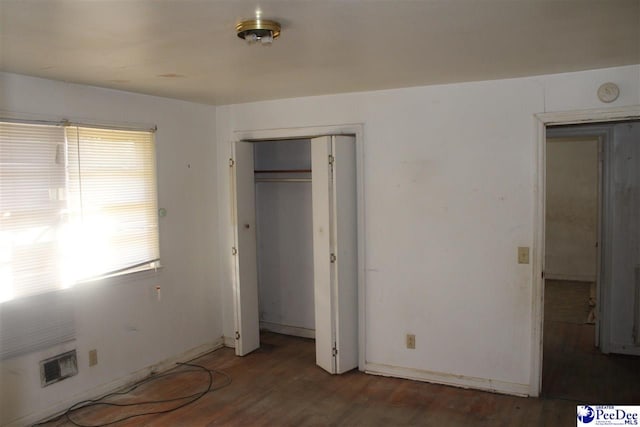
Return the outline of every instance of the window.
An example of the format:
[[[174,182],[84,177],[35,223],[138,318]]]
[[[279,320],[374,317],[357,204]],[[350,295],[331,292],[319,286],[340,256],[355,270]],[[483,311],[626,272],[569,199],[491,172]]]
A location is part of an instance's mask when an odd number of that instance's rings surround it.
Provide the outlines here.
[[[157,267],[159,256],[154,140],[152,132],[119,130],[74,126],[61,126],[0,122],[0,302],[54,290],[67,288],[79,282],[101,277]]]

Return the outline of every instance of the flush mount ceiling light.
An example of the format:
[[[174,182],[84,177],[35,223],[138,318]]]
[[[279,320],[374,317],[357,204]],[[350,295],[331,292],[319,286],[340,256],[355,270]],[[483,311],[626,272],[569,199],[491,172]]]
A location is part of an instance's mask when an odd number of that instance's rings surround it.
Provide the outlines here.
[[[236,25],[236,29],[238,37],[244,39],[247,43],[252,44],[256,42],[260,42],[264,45],[269,45],[280,35],[281,27],[279,23],[274,21],[261,19],[254,19],[242,21]]]

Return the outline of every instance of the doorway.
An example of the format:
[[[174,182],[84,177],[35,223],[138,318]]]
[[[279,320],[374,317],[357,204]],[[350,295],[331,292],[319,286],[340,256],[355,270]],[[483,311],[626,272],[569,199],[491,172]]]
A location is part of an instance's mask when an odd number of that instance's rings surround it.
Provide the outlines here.
[[[271,242],[279,242],[290,246],[287,238],[273,239],[273,222],[268,225],[268,217],[275,212],[269,206],[273,200],[263,194],[262,184],[311,183],[312,207],[313,271],[313,300],[306,309],[299,307],[293,309],[308,320],[300,326],[283,324],[277,326],[301,336],[316,335],[316,364],[331,373],[342,373],[359,366],[359,317],[361,313],[358,302],[361,296],[358,290],[361,286],[360,241],[358,236],[361,200],[357,190],[360,186],[357,172],[356,138],[352,136],[334,135],[300,139],[296,142],[274,138],[267,141],[257,138],[236,141],[233,145],[233,155],[231,161],[232,203],[235,247],[231,249],[235,265],[234,292],[234,309],[236,321],[236,354],[245,355],[259,347],[259,316],[263,317],[263,325],[272,329],[277,322],[266,322],[264,310],[258,308],[258,276],[265,270],[277,276],[295,256],[282,260],[280,254],[264,252],[260,255],[257,250],[257,234],[261,234],[262,242],[271,234]],[[311,166],[290,164],[281,170],[277,157],[286,158],[295,150],[276,150],[292,143],[298,148],[307,143],[311,148]],[[276,161],[265,169],[254,168],[254,164],[265,160],[259,152]],[[266,216],[256,222],[256,202],[266,201],[260,209],[267,212]],[[314,312],[315,330],[308,327],[309,308]],[[301,268],[304,274],[296,276],[309,278],[309,268]],[[289,218],[285,232],[290,233],[293,220]],[[295,296],[289,303],[304,305]],[[297,249],[288,247],[286,252]],[[299,213],[305,209],[293,209]],[[299,294],[309,294],[308,290]]]
[[[313,255],[313,227],[311,161],[311,150],[310,139],[279,141],[263,141],[254,144],[254,168],[257,252],[258,301],[260,330],[307,338],[315,338]]]
[[[640,398],[636,385],[640,379],[640,362],[637,336],[640,294],[638,272],[640,263],[638,217],[640,213],[640,156],[640,121],[549,127],[546,131],[546,158],[544,280],[544,300],[542,396],[587,402],[630,403]]]

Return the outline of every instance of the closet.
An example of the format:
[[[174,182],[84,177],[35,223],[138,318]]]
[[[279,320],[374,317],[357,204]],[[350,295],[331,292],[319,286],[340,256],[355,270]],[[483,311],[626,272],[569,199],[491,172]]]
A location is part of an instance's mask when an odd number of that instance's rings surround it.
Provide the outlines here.
[[[309,139],[290,141],[267,141],[254,143],[254,169],[257,247],[258,295],[260,329],[315,339],[313,271],[313,239],[311,171],[311,147]]]
[[[233,145],[233,156],[230,160],[230,175],[232,186],[232,213],[234,245],[231,249],[234,266],[234,301],[236,354],[241,356],[259,348],[259,326],[278,332],[311,337],[315,336],[317,364],[330,373],[343,373],[358,366],[358,276],[356,166],[355,137],[336,135],[289,141],[236,141]]]

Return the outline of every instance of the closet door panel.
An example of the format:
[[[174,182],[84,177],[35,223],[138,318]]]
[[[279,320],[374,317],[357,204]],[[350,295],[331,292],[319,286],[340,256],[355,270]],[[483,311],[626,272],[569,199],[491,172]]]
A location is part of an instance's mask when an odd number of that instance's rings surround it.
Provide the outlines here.
[[[234,295],[236,335],[235,345],[236,355],[242,356],[247,354],[259,347],[258,292],[257,281],[255,196],[254,177],[253,144],[247,142],[239,141],[234,143],[233,154],[234,163],[231,171],[233,187],[232,216],[233,221],[235,246],[231,248],[234,265]]]
[[[313,241],[314,273],[314,286],[316,362],[320,367],[330,373],[336,373],[335,359],[333,355],[333,348],[335,341],[334,329],[333,300],[334,296],[332,291],[333,275],[330,257],[332,245],[331,219],[332,206],[329,157],[331,153],[331,137],[319,137],[311,140],[312,174]]]
[[[358,367],[358,301],[357,288],[358,284],[357,269],[357,230],[356,161],[355,138],[350,136],[333,136],[333,150],[334,159],[333,170],[333,205],[332,226],[334,247],[332,251],[336,256],[335,261],[336,276],[334,285],[335,299],[335,306],[336,362],[336,373],[343,373]]]
[[[603,351],[631,355],[640,355],[640,122],[615,124],[613,142],[608,147],[606,165],[609,171],[607,187],[608,210],[606,210],[608,230],[605,239],[605,291],[606,295],[604,309],[607,311],[603,317],[609,320],[607,339],[603,344]]]

